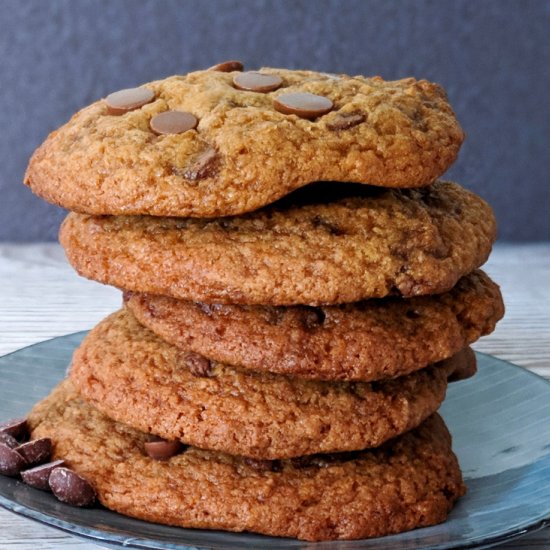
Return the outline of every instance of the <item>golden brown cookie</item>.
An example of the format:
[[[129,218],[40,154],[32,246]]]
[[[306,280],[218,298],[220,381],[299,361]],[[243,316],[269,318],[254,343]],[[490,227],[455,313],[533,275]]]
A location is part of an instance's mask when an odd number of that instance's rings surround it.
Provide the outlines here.
[[[60,239],[70,262],[80,274],[95,280],[129,290],[165,295],[187,300],[213,303],[279,305],[305,304],[310,305],[344,303],[393,294],[409,296],[440,293],[451,289],[461,276],[471,272],[487,259],[496,235],[495,221],[491,208],[480,198],[456,184],[439,182],[428,188],[419,190],[390,190],[350,184],[336,187],[324,183],[303,188],[272,206],[243,216],[209,220],[144,217],[97,217],[71,213],[62,225]]]
[[[163,296],[126,292],[125,298],[126,305],[141,323],[163,339],[183,349],[192,351],[214,360],[258,371],[267,371],[313,379],[367,381],[403,375],[449,357],[481,336],[491,333],[505,310],[498,286],[484,273],[479,270],[462,278],[453,289],[444,294],[406,299],[390,298],[323,307],[293,306],[288,307],[246,306],[196,303]]]
[[[70,466],[94,485],[100,500],[106,507],[123,514],[149,521],[184,527],[253,532],[311,540],[356,539],[386,535],[444,521],[456,500],[466,492],[456,458],[451,449],[451,438],[439,415],[432,416],[417,429],[375,450],[284,461],[253,461],[191,447],[166,461],[158,461],[148,457],[144,450],[148,435],[112,421],[78,397],[68,380],[34,408],[29,418],[33,438],[50,437],[55,444],[55,458],[63,458]]]
[[[387,440],[415,427],[438,409],[445,396],[448,377],[461,362],[456,358],[398,379],[369,384],[359,383],[309,381],[268,373],[256,373],[209,361],[202,356],[181,351],[166,343],[138,323],[129,312],[121,311],[110,316],[91,331],[73,357],[70,377],[81,395],[109,417],[138,429],[169,439],[178,439],[193,446],[261,459],[279,459],[311,454],[354,450],[377,446]],[[468,364],[476,364],[471,350],[465,350]]]
[[[390,82],[380,79],[266,68],[261,76],[237,72],[201,71],[153,82],[139,88],[114,94],[80,111],[64,126],[52,133],[32,157],[24,180],[34,192],[47,200],[74,211],[93,214],[148,214],[164,216],[212,217],[245,213],[263,206],[308,183],[318,180],[350,181],[390,187],[417,187],[430,184],[454,162],[464,136],[441,86],[411,78]]]

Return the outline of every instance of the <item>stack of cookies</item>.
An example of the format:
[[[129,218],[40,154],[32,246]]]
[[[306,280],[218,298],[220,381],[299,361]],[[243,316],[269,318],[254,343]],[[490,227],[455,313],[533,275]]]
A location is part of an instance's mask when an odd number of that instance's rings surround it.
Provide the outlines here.
[[[436,180],[455,160],[464,135],[440,86],[411,78],[398,81],[276,69],[247,72],[234,60],[212,68],[117,92],[79,112],[35,151],[25,181],[39,195],[72,211],[62,225],[60,239],[71,264],[81,275],[124,290],[124,306],[92,330],[75,353],[68,377],[28,417],[32,438],[51,438],[54,459],[61,459],[94,487],[101,502],[110,509],[145,520],[186,527],[255,532],[311,540],[352,539],[385,535],[444,521],[465,488],[447,429],[437,413],[449,382],[475,373],[475,358],[468,345],[491,331],[504,312],[498,286],[477,268],[486,261],[495,237],[495,220],[488,204],[457,184]]]

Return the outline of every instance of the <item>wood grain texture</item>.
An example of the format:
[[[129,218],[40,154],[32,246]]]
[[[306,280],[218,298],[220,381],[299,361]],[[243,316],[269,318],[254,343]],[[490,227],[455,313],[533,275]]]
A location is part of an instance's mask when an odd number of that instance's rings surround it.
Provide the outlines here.
[[[63,252],[57,244],[41,245],[0,245],[0,355],[49,338],[90,328],[106,315],[119,307],[121,300],[119,291],[77,277],[65,260]],[[497,247],[484,269],[501,285],[507,309],[507,313],[495,332],[475,345],[475,349],[514,362],[550,379],[550,244],[531,245],[505,245]],[[82,542],[62,533],[0,509],[0,548],[18,550],[52,550],[68,548],[79,550],[91,550],[99,546]],[[550,528],[497,548],[529,550],[550,548]]]

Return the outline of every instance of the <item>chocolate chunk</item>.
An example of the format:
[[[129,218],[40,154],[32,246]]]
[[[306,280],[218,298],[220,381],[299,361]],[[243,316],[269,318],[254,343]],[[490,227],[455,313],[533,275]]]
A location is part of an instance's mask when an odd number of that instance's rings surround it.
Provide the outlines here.
[[[246,465],[252,468],[257,471],[266,472],[278,472],[282,470],[282,463],[278,460],[266,460],[254,459],[246,457],[242,459]]]
[[[339,114],[333,119],[327,123],[327,128],[332,131],[336,131],[345,130],[353,127],[365,121],[365,115],[361,114]]]
[[[168,441],[161,438],[155,438],[154,440],[146,442],[144,445],[145,451],[148,456],[153,459],[163,461],[167,460],[183,451],[186,447],[179,441]]]
[[[406,311],[406,317],[410,319],[416,319],[420,317],[421,317],[421,313],[416,310],[410,309]]]
[[[183,175],[186,179],[193,181],[206,178],[212,175],[215,171],[218,158],[218,154],[216,150],[210,147],[199,153],[184,172]]]
[[[141,107],[153,101],[155,97],[155,95],[153,91],[147,88],[132,88],[128,89],[124,89],[110,94],[105,98],[105,101],[109,114],[114,115],[121,115]]]
[[[56,467],[51,472],[49,479],[49,485],[54,495],[61,501],[70,505],[82,507],[91,505],[95,502],[96,496],[95,490],[89,482],[83,477],[66,467]]]
[[[210,377],[212,374],[212,363],[205,357],[193,352],[181,352],[178,357],[178,363],[182,364],[189,369],[192,374],[197,377]]]
[[[19,446],[19,442],[12,436],[7,433],[4,433],[0,432],[0,443],[3,443],[9,447],[13,449]]]
[[[265,93],[273,91],[279,88],[282,84],[282,80],[279,76],[271,74],[267,74],[251,71],[236,75],[233,79],[234,84],[237,89],[261,93]]]
[[[230,60],[218,64],[211,67],[208,70],[224,72],[243,71],[244,67],[243,63],[235,60]]]
[[[48,438],[43,438],[39,439],[33,440],[21,445],[15,449],[20,455],[24,457],[28,464],[32,465],[35,464],[39,464],[49,459],[52,451],[52,441]]]
[[[307,329],[312,329],[320,327],[324,322],[326,316],[324,312],[321,308],[315,307],[303,306],[300,310],[300,319],[303,326]]]
[[[193,114],[183,111],[167,111],[155,115],[150,121],[150,127],[152,131],[158,135],[180,134],[197,127],[198,119]]]
[[[28,429],[27,422],[25,418],[19,418],[15,419],[12,419],[4,423],[0,424],[0,433],[6,433],[19,440],[24,439],[28,436]]]
[[[51,473],[54,469],[64,465],[65,464],[64,460],[56,460],[21,472],[22,480],[28,485],[34,488],[46,491],[50,491],[49,478]]]
[[[274,99],[274,106],[276,110],[284,114],[292,114],[311,120],[323,115],[331,111],[333,107],[333,102],[328,98],[306,92],[284,94]]]
[[[14,477],[18,476],[22,469],[24,469],[27,465],[25,458],[19,454],[16,450],[11,448],[4,443],[0,443],[0,474],[7,476]]]

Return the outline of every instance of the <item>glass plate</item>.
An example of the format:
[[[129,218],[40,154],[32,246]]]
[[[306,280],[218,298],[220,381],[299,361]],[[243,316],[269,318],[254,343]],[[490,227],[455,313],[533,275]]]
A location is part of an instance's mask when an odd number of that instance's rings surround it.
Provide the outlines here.
[[[548,525],[550,516],[550,383],[521,368],[487,355],[478,354],[479,372],[474,378],[451,384],[442,412],[454,439],[454,449],[459,458],[469,490],[444,524],[388,537],[358,541],[341,541],[315,544],[251,534],[174,528],[131,519],[103,508],[81,509],[64,505],[49,494],[28,487],[19,481],[0,476],[0,505],[16,513],[104,546],[149,549],[311,549],[434,550],[487,547]],[[23,415],[63,378],[73,351],[86,333],[77,333],[34,345],[0,358],[0,420]]]

